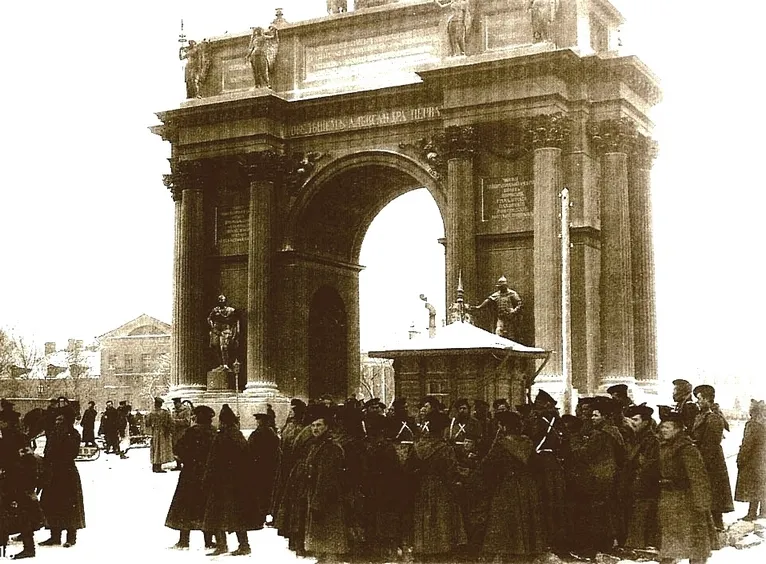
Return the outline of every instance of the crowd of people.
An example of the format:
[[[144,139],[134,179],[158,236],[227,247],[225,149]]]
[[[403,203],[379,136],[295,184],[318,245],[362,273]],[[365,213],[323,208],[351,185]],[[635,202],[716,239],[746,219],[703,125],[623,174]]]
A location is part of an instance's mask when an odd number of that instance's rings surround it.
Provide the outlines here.
[[[200,531],[211,555],[252,553],[247,532],[273,526],[297,555],[317,557],[318,561],[523,561],[551,551],[565,559],[594,559],[598,553],[671,562],[683,559],[702,564],[718,548],[724,513],[734,510],[733,499],[750,503],[745,520],[763,518],[766,499],[766,404],[753,400],[737,460],[738,473],[733,496],[721,443],[728,422],[715,402],[713,387],[675,380],[672,406],[633,405],[625,385],[611,386],[608,396],[579,398],[575,415],[560,415],[555,399],[541,389],[529,404],[512,406],[506,401],[457,400],[448,408],[432,395],[422,399],[411,413],[407,400],[398,397],[389,408],[376,398],[363,403],[351,397],[340,405],[327,396],[308,404],[293,398],[288,418],[278,430],[274,410],[255,414],[256,428],[245,438],[237,415],[225,404],[218,414],[206,405],[193,406],[175,397],[170,411],[159,397],[144,423],[152,438],[151,460],[154,473],[173,460],[180,473],[165,525],[180,532],[175,549],[189,548],[192,531]],[[81,487],[74,460],[81,441],[94,438],[84,423],[82,438],[74,427],[74,412],[64,404],[57,406],[42,459],[34,456],[11,403],[4,402],[0,414],[1,505],[0,540],[18,532],[25,546],[16,558],[34,556],[33,532],[45,525],[52,534],[43,544],[61,544],[62,531],[68,532],[64,546],[75,544],[77,531],[85,526]],[[237,547],[230,551],[229,534],[236,535]]]

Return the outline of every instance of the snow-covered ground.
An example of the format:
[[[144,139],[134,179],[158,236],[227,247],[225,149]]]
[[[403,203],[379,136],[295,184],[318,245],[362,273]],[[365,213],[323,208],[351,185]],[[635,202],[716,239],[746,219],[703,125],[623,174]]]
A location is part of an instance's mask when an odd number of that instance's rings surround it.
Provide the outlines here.
[[[296,557],[287,547],[287,541],[277,536],[273,528],[250,533],[250,541],[253,551],[252,555],[243,557],[225,555],[212,558],[206,555],[201,532],[192,532],[191,549],[182,551],[169,549],[178,539],[178,533],[163,526],[179,473],[174,471],[161,474],[152,473],[148,447],[129,450],[129,459],[121,460],[118,456],[101,454],[98,460],[78,463],[83,485],[87,528],[79,532],[77,545],[71,548],[55,547],[37,547],[37,558],[28,562],[84,563],[97,559],[112,562],[154,562],[190,564],[222,560],[226,561],[253,558],[268,563],[314,563],[313,559]],[[766,542],[754,547],[739,550],[729,546],[713,554],[710,564],[740,564],[766,561]],[[736,478],[735,456],[741,440],[743,424],[736,424],[724,441],[724,448],[728,458],[732,483]],[[747,512],[747,504],[736,503],[736,512],[725,515],[726,523],[733,523]],[[34,534],[37,542],[47,539],[48,531],[43,530]],[[21,543],[9,544],[8,555],[21,550]],[[232,534],[229,540],[230,549],[237,548],[236,540]],[[760,524],[766,526],[766,520],[760,520]]]

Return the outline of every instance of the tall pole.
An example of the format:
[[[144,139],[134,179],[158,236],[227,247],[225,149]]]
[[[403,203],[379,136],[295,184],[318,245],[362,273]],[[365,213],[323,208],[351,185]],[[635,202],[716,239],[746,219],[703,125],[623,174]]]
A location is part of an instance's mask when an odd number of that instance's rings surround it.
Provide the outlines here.
[[[573,414],[573,388],[571,358],[571,320],[570,275],[570,252],[569,191],[567,187],[560,192],[561,204],[561,307],[561,320],[562,324],[561,331],[561,337],[562,367],[565,384],[564,397],[564,409],[566,414]]]

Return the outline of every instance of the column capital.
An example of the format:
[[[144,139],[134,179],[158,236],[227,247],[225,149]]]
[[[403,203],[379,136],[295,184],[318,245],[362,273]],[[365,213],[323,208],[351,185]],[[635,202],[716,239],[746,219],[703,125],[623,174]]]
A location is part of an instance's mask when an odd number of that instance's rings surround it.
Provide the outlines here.
[[[556,148],[563,149],[571,143],[572,135],[572,120],[567,115],[560,113],[538,115],[522,121],[521,126],[525,140],[525,144],[533,149],[548,148]]]
[[[597,122],[590,122],[588,125],[588,133],[592,142],[592,146],[597,152],[602,154],[609,153],[620,153],[629,154],[635,144],[636,139],[638,135],[635,124],[627,118],[619,118],[615,119],[609,119]]]
[[[658,144],[653,138],[638,134],[635,138],[631,148],[630,159],[638,168],[647,169],[651,169],[658,154]]]
[[[446,159],[466,157],[472,157],[479,147],[479,142],[477,132],[473,125],[465,125],[461,126],[450,126],[445,129],[443,135],[443,152]]]
[[[183,190],[195,188],[202,188],[203,177],[206,175],[206,165],[201,161],[180,161],[173,159],[168,159],[170,163],[171,173],[163,175],[163,184],[170,190],[173,201],[180,201]]]
[[[241,155],[237,160],[239,164],[247,175],[251,183],[256,182],[277,182],[283,180],[288,169],[288,159],[285,154],[279,151],[269,150],[265,150]]]

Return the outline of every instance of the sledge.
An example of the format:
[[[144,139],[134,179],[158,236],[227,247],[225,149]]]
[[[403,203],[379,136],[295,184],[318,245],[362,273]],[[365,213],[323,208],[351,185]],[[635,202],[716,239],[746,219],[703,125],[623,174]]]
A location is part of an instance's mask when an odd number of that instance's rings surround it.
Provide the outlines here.
[[[77,455],[75,459],[76,462],[91,461],[95,460],[99,458],[102,449],[98,446],[87,446],[81,444]]]

